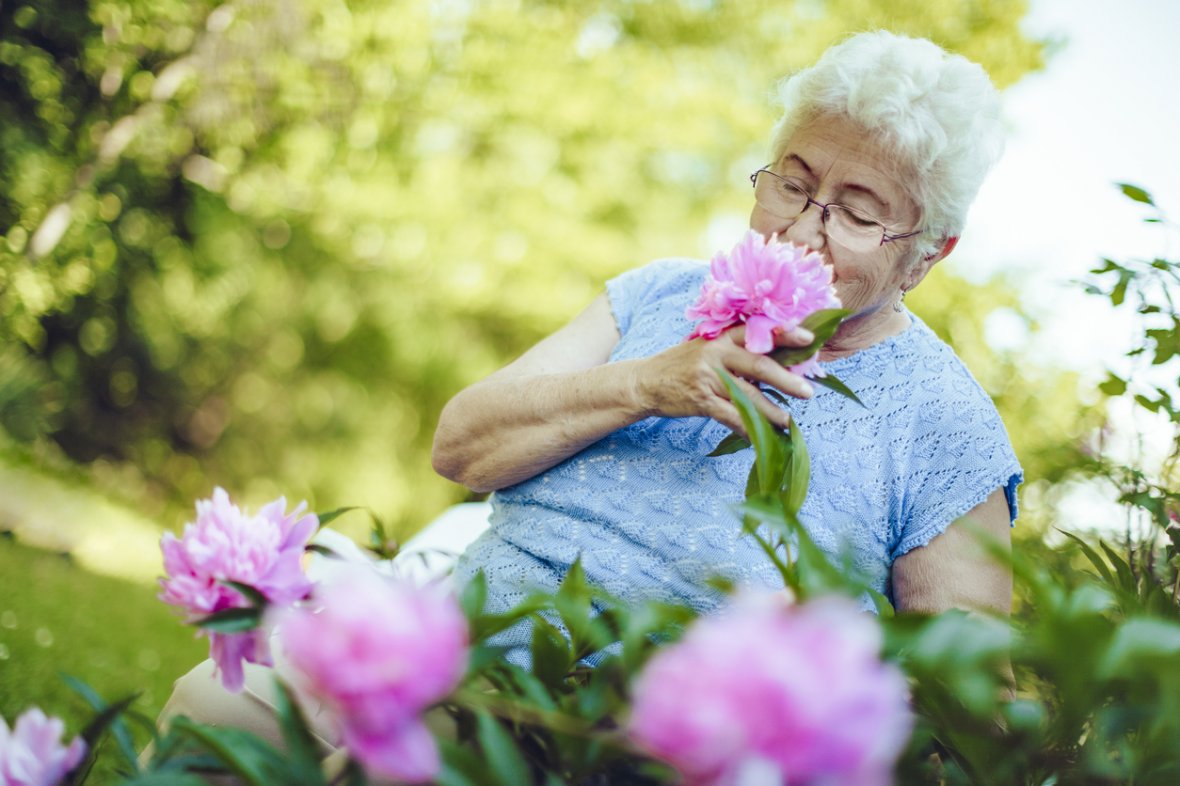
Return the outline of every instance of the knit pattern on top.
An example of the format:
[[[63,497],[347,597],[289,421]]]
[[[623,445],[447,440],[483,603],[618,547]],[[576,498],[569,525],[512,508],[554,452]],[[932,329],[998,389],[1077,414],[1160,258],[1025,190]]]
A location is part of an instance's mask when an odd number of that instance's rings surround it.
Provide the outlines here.
[[[781,588],[781,578],[729,507],[742,499],[753,450],[712,458],[706,456],[729,431],[711,418],[652,418],[622,428],[540,475],[493,494],[490,527],[459,559],[455,577],[461,585],[482,569],[488,583],[488,612],[506,611],[535,589],[554,590],[579,555],[590,582],[629,602],[648,599],[685,602],[704,612],[716,608],[724,597],[705,582],[719,575],[744,585]],[[914,315],[909,329],[852,355],[821,364],[858,394],[865,408],[822,386],[811,400],[791,400],[789,407],[805,438],[811,458],[811,483],[800,517],[814,541],[838,565],[863,577],[868,585],[890,598],[889,573],[894,559],[926,543],[1000,487],[1005,489],[1013,522],[1021,470],[993,403],[950,348]],[[698,260],[666,259],[631,271],[607,282],[607,292],[621,337],[610,361],[651,356],[684,340],[693,327],[683,313],[699,292],[709,268]],[[521,624],[496,640],[507,646],[528,646],[529,628]],[[874,608],[866,593],[861,606]]]

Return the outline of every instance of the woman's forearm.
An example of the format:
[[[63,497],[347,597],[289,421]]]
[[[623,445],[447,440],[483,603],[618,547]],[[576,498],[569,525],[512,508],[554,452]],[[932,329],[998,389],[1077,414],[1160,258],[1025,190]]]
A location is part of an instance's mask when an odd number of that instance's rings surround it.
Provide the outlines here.
[[[480,492],[504,488],[543,472],[608,434],[646,417],[709,417],[740,432],[743,424],[717,372],[726,370],[766,416],[784,428],[790,416],[764,396],[755,385],[766,383],[785,393],[803,397],[812,395],[808,383],[766,356],[744,349],[744,327],[734,328],[713,341],[696,340],[680,342],[653,356],[607,363],[620,337],[606,297],[600,295],[578,317],[504,368],[457,394],[443,410],[435,436],[432,463],[439,474]],[[788,335],[775,335],[779,346],[803,346],[815,337],[800,329]]]
[[[519,483],[555,465],[612,432],[649,415],[637,382],[641,360],[628,360],[570,372],[487,379],[464,390],[449,402],[441,414],[434,442],[432,462],[438,473],[480,493]]]

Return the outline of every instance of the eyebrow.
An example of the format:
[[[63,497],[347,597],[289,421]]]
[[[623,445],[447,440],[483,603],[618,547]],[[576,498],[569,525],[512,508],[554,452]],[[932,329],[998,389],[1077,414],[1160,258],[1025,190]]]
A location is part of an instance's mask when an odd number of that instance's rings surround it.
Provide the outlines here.
[[[867,186],[856,183],[840,183],[839,192],[850,191],[862,193],[877,202],[885,213],[891,214],[892,210],[888,202],[875,191]],[[784,164],[789,161],[795,162],[804,169],[809,177],[815,178],[814,172],[807,162],[797,154],[791,153],[783,158]]]

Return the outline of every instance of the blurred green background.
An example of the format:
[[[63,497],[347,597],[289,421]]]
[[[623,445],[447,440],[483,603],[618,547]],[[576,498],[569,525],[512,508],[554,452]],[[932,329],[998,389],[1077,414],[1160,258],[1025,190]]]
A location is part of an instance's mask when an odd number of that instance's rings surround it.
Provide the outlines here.
[[[762,163],[774,114],[767,96],[775,81],[850,32],[880,27],[929,38],[984,65],[1001,88],[1042,67],[1047,44],[1022,35],[1020,0],[809,0],[540,2],[536,0],[246,0],[217,4],[176,0],[2,0],[0,15],[0,526],[22,541],[75,556],[74,563],[11,541],[0,543],[0,713],[9,718],[29,703],[56,704],[51,672],[63,666],[109,693],[147,686],[146,711],[155,712],[171,678],[202,649],[150,597],[160,528],[178,528],[216,484],[251,508],[281,494],[319,510],[363,504],[407,536],[467,493],[432,474],[428,451],[438,411],[454,392],[503,364],[581,309],[611,276],[661,255],[710,255],[717,228],[749,212],[747,174]],[[1079,403],[1072,372],[1029,365],[984,343],[982,322],[995,308],[1020,309],[1013,287],[1001,279],[974,287],[938,270],[913,297],[913,308],[953,344],[998,403],[1028,474],[1022,537],[1033,541],[1052,521],[1052,496],[1095,417]],[[136,582],[128,584],[79,571],[75,563]]]

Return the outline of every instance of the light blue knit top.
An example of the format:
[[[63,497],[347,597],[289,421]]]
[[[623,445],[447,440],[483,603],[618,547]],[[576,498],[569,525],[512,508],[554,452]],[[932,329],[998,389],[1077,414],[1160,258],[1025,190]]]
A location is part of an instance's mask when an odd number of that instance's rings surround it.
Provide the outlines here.
[[[521,601],[532,588],[554,589],[579,554],[589,579],[624,600],[655,599],[685,602],[704,612],[715,608],[723,597],[705,581],[719,574],[743,584],[780,588],[781,578],[729,508],[743,496],[753,450],[712,458],[706,456],[729,431],[711,418],[650,418],[616,431],[542,474],[493,494],[490,527],[459,559],[455,577],[462,584],[482,568],[488,581],[490,611],[502,611]],[[811,400],[792,400],[789,407],[804,435],[812,462],[811,485],[800,516],[815,542],[839,564],[851,564],[871,586],[890,597],[890,567],[896,558],[926,543],[1000,487],[1005,489],[1013,521],[1022,472],[993,403],[957,357],[924,323],[914,316],[908,330],[852,355],[822,364],[856,392],[865,408],[822,386]],[[621,337],[611,356],[612,361],[650,356],[683,341],[693,328],[683,312],[698,294],[709,268],[697,260],[667,259],[628,272],[607,283],[607,292]],[[521,625],[497,643],[527,646],[529,631]]]

